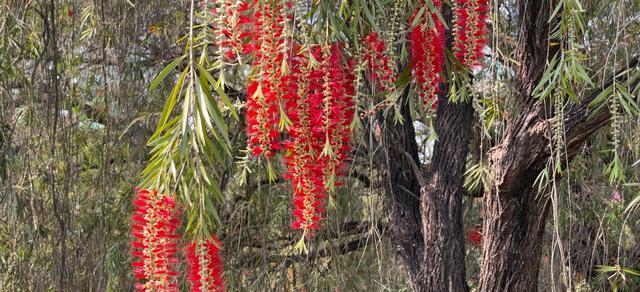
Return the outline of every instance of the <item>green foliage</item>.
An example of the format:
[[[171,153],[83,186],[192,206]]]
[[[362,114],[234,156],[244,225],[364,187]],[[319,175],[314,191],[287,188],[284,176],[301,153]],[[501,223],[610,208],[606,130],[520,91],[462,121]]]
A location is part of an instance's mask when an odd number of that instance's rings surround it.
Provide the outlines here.
[[[633,281],[633,278],[640,278],[640,272],[636,270],[629,268],[618,266],[609,266],[597,265],[597,272],[607,275],[607,279],[610,283],[612,288],[615,292],[619,291],[619,289],[624,288],[629,282]]]
[[[223,114],[238,118],[235,108],[225,93],[221,72],[217,81],[205,67],[207,59],[207,43],[201,45],[202,51],[198,64],[194,62],[195,41],[204,37],[193,37],[194,24],[191,22],[191,37],[187,42],[187,54],[175,59],[160,72],[150,85],[152,91],[185,59],[189,60],[168,97],[162,112],[155,132],[149,140],[148,145],[152,147],[150,160],[143,172],[141,187],[167,193],[177,192],[181,200],[187,207],[188,218],[185,233],[198,238],[206,238],[215,231],[215,225],[221,224],[216,205],[222,204],[223,194],[220,187],[221,173],[219,169],[224,169],[232,158],[231,149],[232,145],[228,132],[228,127]],[[213,69],[220,69],[222,63],[217,61]],[[221,111],[221,105],[225,107],[225,111]]]
[[[465,174],[465,179],[464,188],[471,193],[479,193],[486,186],[488,186],[488,180],[490,173],[489,167],[482,162],[474,165],[470,166]]]
[[[343,42],[349,57],[356,57],[361,34],[374,30],[384,37],[397,71],[396,94],[372,93],[371,85],[358,76],[357,112],[367,117],[353,119],[352,127],[358,130],[344,186],[337,188],[327,212],[326,228],[309,241],[309,257],[300,257],[291,250],[298,236],[289,230],[291,187],[277,177],[284,172],[279,161],[253,161],[244,150],[242,94],[250,59],[234,67],[222,63],[207,26],[207,13],[195,14],[192,23],[184,1],[8,1],[0,5],[0,218],[0,291],[127,291],[131,289],[129,234],[132,188],[139,185],[175,194],[185,206],[184,230],[195,237],[216,231],[224,243],[226,279],[230,291],[298,290],[321,291],[410,291],[389,233],[390,218],[383,193],[387,185],[375,160],[385,129],[370,112],[376,105],[385,105],[382,114],[395,114],[396,122],[411,123],[399,115],[399,94],[411,87],[406,31],[420,22],[431,24],[432,1],[421,7],[413,24],[407,21],[419,1],[397,0],[315,0],[296,6],[296,40],[305,43]],[[546,197],[556,183],[558,225],[546,227],[547,238],[553,238],[557,226],[569,263],[560,263],[549,242],[541,243],[549,260],[543,263],[540,280],[543,290],[551,285],[573,285],[559,280],[558,266],[569,264],[574,288],[581,282],[595,291],[637,291],[638,284],[637,249],[640,232],[640,172],[640,129],[638,125],[640,77],[639,69],[621,70],[639,47],[638,1],[560,0],[552,13],[559,22],[549,37],[550,59],[541,80],[533,89],[538,100],[552,113],[571,108],[590,92],[602,90],[590,104],[592,112],[608,110],[615,116],[610,124],[577,150],[576,158],[567,166],[554,154],[556,163],[538,174],[534,185]],[[491,19],[490,57],[485,68],[470,78],[448,54],[452,101],[472,101],[476,114],[468,169],[465,174],[465,188],[470,194],[492,187],[490,150],[512,130],[504,126],[521,114],[522,105],[514,80],[522,67],[512,59],[518,33],[516,1],[499,1]],[[433,129],[436,116],[414,122],[422,163],[429,164],[437,134]],[[464,198],[464,229],[482,222],[481,198]],[[481,248],[466,245],[470,287],[477,287]],[[557,119],[550,134],[557,137],[549,148],[565,150],[564,127]],[[563,172],[551,172],[560,165]],[[597,264],[602,277],[594,273]]]

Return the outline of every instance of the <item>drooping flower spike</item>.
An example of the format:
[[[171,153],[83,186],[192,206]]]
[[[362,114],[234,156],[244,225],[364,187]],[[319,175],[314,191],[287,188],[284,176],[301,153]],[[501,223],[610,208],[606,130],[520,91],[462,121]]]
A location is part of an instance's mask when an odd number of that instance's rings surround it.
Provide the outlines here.
[[[424,19],[420,22],[409,32],[410,52],[410,63],[412,67],[412,75],[419,96],[424,108],[428,110],[434,109],[437,104],[437,97],[440,90],[440,84],[442,80],[441,74],[444,66],[444,51],[445,29],[439,18],[433,11],[429,15],[433,21],[429,22],[428,17],[422,16]],[[418,17],[420,9],[427,5],[423,0],[421,5],[414,12],[411,18],[410,23],[414,22],[415,17]],[[432,0],[433,7],[440,11],[442,7],[442,0]]]
[[[216,46],[218,60],[222,63],[219,65],[223,67],[227,64],[242,63],[241,59],[244,40],[249,36],[249,30],[252,29],[251,15],[248,13],[252,0],[206,0],[201,3],[206,12],[205,15],[209,21],[210,33],[213,38],[212,43]]]
[[[178,274],[175,269],[178,235],[176,231],[180,224],[179,213],[174,197],[161,194],[154,190],[138,189],[133,202],[134,206],[134,213],[132,217],[132,254],[134,258],[132,263],[135,277],[138,282],[135,286],[137,291],[178,291],[176,280]]]
[[[309,51],[309,55],[298,55],[291,64],[293,77],[299,81],[298,94],[287,102],[288,114],[292,123],[288,132],[290,139],[286,142],[287,152],[285,164],[289,167],[284,177],[292,182],[294,192],[293,205],[294,220],[291,226],[294,229],[301,229],[306,236],[312,236],[314,231],[320,229],[327,197],[337,183],[337,178],[341,175],[350,150],[350,134],[349,125],[353,117],[353,82],[355,77],[351,74],[354,65],[346,60],[339,45],[321,47],[313,46]]]
[[[319,66],[312,67],[308,66],[309,58],[321,60],[322,56],[320,48],[314,45],[307,53],[311,55],[297,55],[290,63],[292,77],[300,81],[297,93],[287,100],[288,115],[291,121],[291,126],[288,130],[289,139],[286,143],[287,153],[285,157],[285,163],[288,172],[283,176],[293,184],[293,210],[294,220],[290,226],[294,229],[300,229],[310,236],[313,230],[320,229],[321,216],[324,211],[324,199],[326,195],[323,179],[323,161],[319,159],[325,137],[323,113],[323,72]]]
[[[453,3],[453,33],[454,37],[453,42],[453,50],[456,57],[461,64],[470,69],[478,69],[481,65],[480,61],[483,56],[483,50],[487,40],[487,25],[486,23],[489,9],[488,4],[488,0],[455,0]]]
[[[340,45],[334,44],[325,50],[323,58],[324,74],[323,78],[324,84],[324,97],[323,101],[325,141],[321,155],[325,164],[324,175],[324,184],[328,192],[333,192],[335,185],[340,183],[335,180],[342,175],[347,160],[349,156],[351,136],[350,126],[354,113],[353,95],[355,94],[354,81],[355,77],[353,73],[355,65],[350,60],[346,60]],[[387,89],[390,91],[393,85],[387,84]]]
[[[288,125],[282,104],[282,97],[286,94],[289,87],[285,85],[289,70],[286,64],[292,47],[287,36],[290,31],[289,22],[292,18],[289,12],[292,4],[288,2],[273,4],[257,1],[253,7],[253,13],[254,28],[250,35],[252,39],[252,44],[246,47],[245,52],[253,56],[253,68],[254,72],[250,79],[247,89],[247,131],[249,151],[256,157],[263,155],[268,158],[273,156],[282,147],[279,140],[280,130]]]
[[[301,46],[290,36],[293,6],[292,1],[258,1],[253,4],[253,30],[250,34],[252,40],[243,51],[253,57],[253,72],[250,77],[247,89],[246,115],[248,147],[253,156],[271,158],[284,148],[287,171],[284,177],[293,184],[293,208],[294,220],[291,226],[309,236],[320,227],[328,194],[337,185],[350,151],[350,127],[354,113],[354,63],[347,61],[340,45],[326,45],[322,47],[315,45]],[[381,62],[381,68],[389,68],[388,62]],[[390,84],[386,78],[384,84],[390,90]],[[286,137],[286,141],[280,141],[281,137]]]
[[[396,77],[393,70],[391,61],[388,55],[386,54],[387,50],[384,40],[380,38],[377,32],[371,32],[365,36],[362,41],[362,54],[361,59],[366,62],[371,79],[379,84],[380,90],[385,92],[392,93],[395,91],[395,85]]]
[[[193,242],[186,248],[186,253],[188,264],[188,271],[187,278],[190,284],[190,291],[197,292],[222,292],[226,291],[223,276],[223,263],[221,255],[222,245],[216,236],[201,242]]]

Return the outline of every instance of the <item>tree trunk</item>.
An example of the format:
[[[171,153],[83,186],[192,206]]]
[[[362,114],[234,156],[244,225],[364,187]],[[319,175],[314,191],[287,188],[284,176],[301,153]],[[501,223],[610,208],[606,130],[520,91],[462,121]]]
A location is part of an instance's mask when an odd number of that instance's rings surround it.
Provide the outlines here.
[[[504,140],[511,142],[492,149],[490,156],[494,186],[485,191],[484,202],[485,214],[483,230],[483,257],[480,282],[481,291],[536,291],[538,274],[548,208],[548,196],[538,193],[534,186],[535,178],[545,166],[546,157],[542,158],[540,154],[544,153],[549,140],[545,139],[545,128],[536,122],[539,118],[531,117],[522,121],[524,131],[519,134],[517,139],[510,140],[508,134]]]
[[[528,108],[533,112],[525,113],[508,129],[502,144],[491,149],[490,158],[493,187],[485,191],[484,199],[485,215],[483,229],[483,258],[480,283],[481,291],[536,291],[546,221],[549,208],[549,199],[546,195],[538,193],[534,183],[539,173],[543,170],[550,155],[549,143],[553,143],[549,133],[554,122],[552,118],[544,118],[542,105],[538,104],[535,108]],[[570,107],[564,118],[566,142],[565,147],[566,160],[571,161],[585,141],[596,131],[609,122],[610,112],[604,109],[593,115],[588,105],[601,93],[602,89],[598,89],[586,96],[581,103]],[[640,66],[640,59],[636,57],[615,75],[629,68]],[[617,82],[627,82],[627,76],[619,76]],[[605,83],[604,88],[611,86],[612,80]],[[635,81],[634,86],[640,81]]]
[[[448,102],[445,94],[440,99],[437,115],[435,129],[439,137],[434,146],[432,161],[427,183],[421,193],[421,207],[425,253],[424,269],[425,285],[423,291],[469,291],[466,283],[465,252],[462,217],[462,201],[464,178],[473,114],[473,109],[470,103],[466,102],[454,103]]]
[[[383,134],[381,143],[383,147],[382,159],[384,163],[380,166],[384,171],[385,183],[385,193],[386,205],[390,210],[391,216],[389,229],[392,241],[409,278],[410,284],[414,291],[422,291],[419,287],[423,287],[421,273],[422,261],[424,257],[424,244],[422,236],[422,221],[420,211],[420,186],[416,174],[410,166],[420,163],[418,156],[418,148],[415,138],[415,133],[406,99],[407,95],[403,94],[401,102],[401,112],[404,118],[404,123],[395,123],[391,115],[382,120],[384,126],[382,130]]]
[[[521,190],[516,194],[488,195],[485,201],[485,210],[487,218],[483,230],[485,234],[483,248],[483,260],[481,268],[482,272],[480,281],[481,291],[537,291],[538,274],[545,230],[545,221],[549,207],[547,197],[539,195],[529,187]],[[505,199],[498,199],[502,195]]]
[[[406,99],[404,94],[401,111],[405,120],[403,124],[395,123],[388,116],[382,143],[384,146],[387,205],[391,207],[391,220],[390,229],[393,242],[409,276],[411,286],[414,291],[469,291],[465,279],[464,248],[462,218],[462,191],[469,137],[473,113],[473,109],[469,103],[450,104],[443,95],[436,124],[440,138],[434,147],[434,154],[427,181],[423,177],[418,156],[418,149]]]
[[[401,99],[401,112],[404,119],[404,124],[394,123],[392,115],[386,118],[383,144],[385,154],[388,206],[392,206],[391,227],[392,239],[408,273],[413,291],[441,291],[464,292],[469,290],[466,281],[465,256],[462,216],[462,199],[464,178],[473,114],[473,109],[469,100],[453,103],[448,100],[448,86],[443,84],[436,113],[435,130],[439,138],[435,143],[430,168],[426,169],[427,173],[426,179],[418,158],[418,149],[408,103],[407,89]],[[446,6],[443,12],[444,20],[451,20],[451,10]],[[451,47],[451,31],[447,36],[447,46]]]
[[[444,291],[463,292],[469,290],[466,280],[465,253],[465,247],[462,217],[462,201],[464,186],[464,175],[466,168],[474,111],[470,100],[462,100],[454,103],[449,100],[449,87],[445,81],[441,86],[436,114],[435,131],[438,137],[434,144],[433,154],[426,184],[422,183],[421,202],[422,227],[425,249],[424,271],[425,285],[421,291]],[[451,24],[452,15],[451,10],[447,5],[443,11],[444,20]],[[446,46],[451,49],[453,40],[452,32],[448,29],[446,37]]]
[[[543,109],[544,104],[537,101],[532,95],[533,90],[542,76],[548,59],[555,51],[550,51],[548,43],[550,14],[555,5],[554,0],[519,0],[518,5],[520,16],[518,40],[515,55],[520,65],[516,74],[517,99],[521,103],[522,112],[520,116],[509,121],[503,140],[498,146],[492,148],[489,156],[491,171],[492,186],[485,191],[484,201],[485,215],[483,223],[483,260],[481,265],[480,286],[482,291],[536,291],[544,231],[548,210],[547,197],[540,194],[534,188],[534,182],[539,173],[545,167],[548,144],[548,120]]]
[[[546,222],[549,209],[549,198],[544,194],[539,193],[534,185],[536,178],[545,167],[551,154],[550,147],[554,142],[552,133],[555,116],[550,110],[544,111],[545,104],[536,100],[532,95],[533,88],[537,85],[543,74],[548,59],[557,52],[549,48],[548,40],[549,28],[556,23],[549,20],[550,13],[555,6],[556,1],[547,0],[535,1],[520,0],[518,4],[521,17],[516,57],[520,65],[516,75],[517,96],[522,105],[522,112],[519,117],[508,122],[504,138],[500,144],[492,148],[489,155],[492,184],[485,192],[484,198],[485,216],[483,224],[484,239],[483,248],[483,261],[481,267],[480,291],[537,291],[538,276]],[[583,98],[581,103],[572,105],[563,117],[565,128],[565,137],[563,161],[571,161],[579,148],[595,131],[608,123],[611,114],[605,109],[595,114],[591,112],[589,105],[600,93],[602,89],[598,89]],[[634,58],[625,67],[638,67],[638,59]],[[626,76],[618,77],[618,82],[625,82]],[[610,86],[613,81],[608,81],[604,87]]]

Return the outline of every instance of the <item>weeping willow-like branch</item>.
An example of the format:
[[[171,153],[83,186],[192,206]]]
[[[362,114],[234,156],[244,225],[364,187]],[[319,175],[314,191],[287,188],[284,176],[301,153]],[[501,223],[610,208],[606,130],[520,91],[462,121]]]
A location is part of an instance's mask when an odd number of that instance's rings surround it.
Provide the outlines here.
[[[151,85],[152,89],[165,79],[170,73],[186,59],[187,63],[166,101],[155,132],[149,140],[148,145],[152,147],[150,160],[143,172],[142,187],[169,193],[177,193],[179,198],[188,209],[187,233],[198,238],[208,238],[219,221],[216,205],[221,202],[223,196],[219,186],[219,174],[214,167],[224,167],[232,157],[230,141],[225,116],[238,117],[233,105],[224,91],[224,86],[208,70],[207,42],[202,42],[206,34],[206,25],[196,25],[196,18],[200,16],[195,10],[195,3],[191,1],[189,30],[186,40],[186,54],[176,59],[160,72]],[[217,62],[213,66],[219,69],[223,63]],[[199,60],[195,54],[200,51]]]

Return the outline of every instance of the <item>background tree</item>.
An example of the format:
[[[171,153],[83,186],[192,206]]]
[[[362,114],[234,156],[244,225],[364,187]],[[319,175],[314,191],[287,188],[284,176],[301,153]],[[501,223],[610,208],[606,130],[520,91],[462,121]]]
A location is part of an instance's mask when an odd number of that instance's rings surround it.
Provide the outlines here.
[[[188,290],[186,260],[194,255],[182,249],[216,234],[222,243],[225,281],[228,290],[335,290],[496,291],[637,289],[640,260],[638,220],[638,183],[640,154],[638,45],[640,4],[632,0],[448,1],[258,1],[256,10],[253,1],[163,1],[82,0],[8,1],[0,3],[0,207],[0,286],[4,290],[129,290],[134,284],[129,251],[135,186],[154,188],[174,196],[183,210],[177,283]],[[344,162],[343,171],[331,172],[339,183],[328,190],[322,227],[309,238],[291,227],[293,186],[288,176],[291,149],[270,154],[247,152],[248,113],[256,96],[250,85],[288,76],[267,57],[261,65],[252,44],[278,39],[269,55],[291,61],[286,70],[301,69],[305,75],[343,67],[342,80],[352,80],[354,92],[343,83],[345,95],[353,97],[350,151],[342,155],[320,143],[318,153],[328,149]],[[275,106],[274,140],[288,140],[288,128],[303,120],[292,116],[277,93],[255,104]],[[241,28],[249,34],[241,36],[221,27]],[[315,48],[318,64],[305,69]],[[315,80],[304,77],[294,82],[298,87]],[[332,52],[339,52],[341,62],[331,63]],[[278,32],[257,19],[285,28]],[[297,251],[301,237],[308,253]]]

